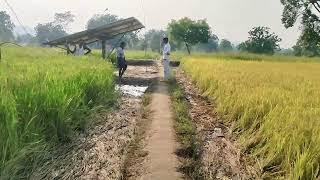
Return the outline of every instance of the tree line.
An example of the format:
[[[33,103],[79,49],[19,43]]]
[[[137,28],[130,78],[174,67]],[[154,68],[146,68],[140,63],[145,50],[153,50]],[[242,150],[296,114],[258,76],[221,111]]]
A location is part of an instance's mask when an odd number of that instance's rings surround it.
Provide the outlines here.
[[[129,33],[125,35],[123,40],[127,43],[128,48],[132,49],[143,50],[147,49],[154,51],[159,51],[161,47],[161,41],[164,35],[170,35],[172,38],[171,42],[173,50],[186,50],[191,52],[191,49],[198,51],[208,52],[212,52],[220,50],[223,51],[230,51],[234,49],[234,47],[230,41],[222,39],[219,44],[219,39],[216,35],[212,33],[208,24],[205,20],[194,21],[188,18],[184,18],[178,21],[172,21],[168,26],[168,30],[161,30],[151,29],[144,33],[137,34],[133,33]],[[0,41],[13,41],[24,44],[29,44],[40,45],[45,42],[67,35],[70,24],[74,22],[75,16],[69,11],[62,13],[56,13],[52,21],[50,22],[37,24],[35,28],[35,35],[28,34],[30,33],[14,36],[14,30],[15,26],[6,12],[2,11],[0,14]],[[120,20],[122,19],[119,16],[111,14],[97,14],[88,20],[86,25],[86,29],[91,29]],[[111,44],[115,44],[121,36],[107,42]],[[94,48],[101,48],[101,43],[97,43],[90,45]],[[184,37],[178,36],[190,32],[191,32]],[[182,40],[186,37],[186,41]]]
[[[179,20],[172,20],[168,25],[166,30],[160,30],[152,29],[142,34],[129,33],[123,37],[129,47],[127,48],[144,50],[149,49],[153,51],[159,51],[161,47],[161,39],[165,34],[170,36],[171,43],[173,50],[182,50],[191,53],[191,51],[213,52],[220,51],[244,51],[252,53],[265,54],[273,54],[281,49],[279,45],[281,38],[273,32],[267,27],[254,27],[248,33],[248,40],[237,45],[233,45],[229,40],[225,39],[220,40],[218,36],[213,33],[213,29],[209,25],[206,20],[193,20],[187,17]],[[284,7],[282,18],[283,23],[286,28],[290,28],[299,23],[301,27],[302,32],[295,46],[292,47],[294,54],[298,56],[320,56],[320,0],[280,0]],[[25,34],[15,37],[13,32],[15,26],[10,17],[5,11],[0,11],[0,41],[15,41],[19,43],[30,44],[38,44],[64,36],[68,34],[68,27],[74,21],[75,17],[70,11],[62,13],[56,13],[52,21],[38,24],[35,28],[36,35]],[[86,28],[90,29],[117,21],[121,19],[119,16],[110,14],[95,14],[87,23]],[[117,37],[113,40],[109,41],[110,45],[116,43],[120,37]],[[98,48],[101,47],[101,44],[97,43],[91,46]]]

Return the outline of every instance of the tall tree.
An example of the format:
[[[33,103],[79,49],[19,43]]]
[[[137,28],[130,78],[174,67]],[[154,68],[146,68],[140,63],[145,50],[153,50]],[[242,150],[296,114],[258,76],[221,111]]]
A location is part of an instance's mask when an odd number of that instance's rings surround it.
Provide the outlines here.
[[[61,25],[54,25],[54,23],[50,22],[51,23],[39,24],[35,27],[36,35],[36,37],[40,44],[41,43],[42,43],[59,38],[64,36],[67,35],[67,34],[64,29]]]
[[[109,24],[117,21],[121,19],[116,15],[110,14],[95,14],[92,18],[91,17],[87,23],[87,29],[93,29],[103,25]]]
[[[54,17],[55,17],[53,21],[51,22],[46,23],[42,24],[38,24],[35,28],[36,34],[36,36],[39,42],[42,43],[51,40],[67,35],[67,28],[70,23],[74,22],[74,20],[75,16],[70,13],[72,12],[68,11],[64,13],[56,13]]]
[[[320,23],[319,19],[316,15],[312,14],[308,14],[310,15],[303,15],[302,20],[302,25],[303,23],[302,29],[302,33],[299,38],[297,44],[293,47],[295,52],[295,55],[302,56],[300,55],[311,56],[319,56],[320,54]]]
[[[207,43],[211,35],[211,31],[209,26],[206,20],[199,20],[195,21],[186,17],[176,21],[177,20],[173,20],[169,23],[168,28],[168,30],[170,34],[171,39],[177,42],[178,43],[183,43],[186,45],[189,55],[191,52],[190,48],[194,45],[200,43]]]
[[[10,41],[14,39],[13,30],[15,26],[13,22],[11,20],[10,16],[4,11],[0,11],[0,41]]]
[[[286,28],[293,27],[296,22],[298,18],[300,15],[309,16],[312,14],[318,13],[318,17],[320,14],[320,0],[280,0],[284,7],[282,18],[282,22],[283,22]],[[311,14],[309,13],[312,12]]]
[[[152,30],[147,31],[144,36],[142,40],[146,42],[148,47],[150,47],[152,51],[159,51],[161,48],[161,41],[163,37],[164,34],[166,34],[166,31],[160,30],[150,29]]]
[[[282,40],[274,33],[270,33],[270,28],[266,27],[256,27],[249,31],[249,39],[238,46],[239,50],[246,51],[254,53],[263,54],[274,54],[275,50],[279,49],[279,44]]]
[[[66,11],[68,12],[60,13],[55,13],[54,21],[52,22],[56,25],[58,25],[62,26],[65,31],[67,31],[69,25],[74,22],[75,18],[75,15],[72,14],[71,11]]]
[[[37,44],[37,40],[36,37],[30,34],[23,34],[21,35],[17,35],[16,41],[21,44],[29,44],[27,45],[33,44]]]
[[[137,48],[137,44],[138,44],[140,40],[137,34],[132,32],[128,32],[130,33],[125,34],[122,40],[122,41],[126,42],[126,45],[128,49],[135,49]],[[119,37],[115,39],[118,40],[118,38],[121,38]]]
[[[222,51],[229,51],[233,50],[233,48],[232,44],[229,40],[225,39],[222,39],[219,45],[219,50]]]
[[[320,55],[320,17],[320,0],[281,0],[281,2],[284,6],[283,14],[282,17],[282,21],[285,27],[288,28],[293,27],[297,21],[301,16],[302,22],[301,20],[302,28],[302,33],[298,40],[297,44],[294,46],[295,54],[298,55],[302,55],[313,56]]]
[[[219,39],[217,35],[213,34],[212,34],[208,40],[208,42],[204,43],[200,43],[196,45],[196,49],[200,51],[211,52],[217,51],[218,49],[219,43]]]

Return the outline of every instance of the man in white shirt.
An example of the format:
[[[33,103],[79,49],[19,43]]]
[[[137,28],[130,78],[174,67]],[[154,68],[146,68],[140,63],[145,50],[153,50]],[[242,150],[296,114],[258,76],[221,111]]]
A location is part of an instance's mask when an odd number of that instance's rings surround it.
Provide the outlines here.
[[[170,40],[166,37],[164,38],[163,39],[163,58],[164,74],[164,79],[165,81],[169,80],[170,76],[170,59],[171,47],[169,41]]]

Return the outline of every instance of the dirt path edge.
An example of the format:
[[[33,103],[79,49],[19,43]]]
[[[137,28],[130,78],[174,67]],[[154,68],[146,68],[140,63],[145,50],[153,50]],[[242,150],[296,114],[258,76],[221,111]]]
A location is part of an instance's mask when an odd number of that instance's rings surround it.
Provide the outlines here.
[[[199,144],[201,144],[200,151],[200,155],[198,161],[202,164],[199,170],[204,179],[259,179],[254,168],[248,165],[245,161],[236,143],[232,139],[232,134],[228,128],[223,123],[214,110],[215,108],[213,104],[209,102],[207,98],[202,96],[199,89],[196,88],[192,83],[191,79],[181,70],[176,70],[176,79],[178,84],[183,88],[186,98],[189,103],[189,114],[196,127],[196,132],[197,140],[200,140]],[[217,129],[221,130],[222,135],[216,132]]]

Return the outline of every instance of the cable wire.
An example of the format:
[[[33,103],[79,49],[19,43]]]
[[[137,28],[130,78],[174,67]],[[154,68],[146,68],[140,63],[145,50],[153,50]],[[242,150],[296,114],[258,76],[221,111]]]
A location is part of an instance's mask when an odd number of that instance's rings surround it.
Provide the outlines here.
[[[145,27],[146,25],[147,27],[146,22],[146,15],[143,3],[143,0],[140,0],[141,9],[142,13],[144,19],[143,19]]]
[[[146,23],[146,15],[145,10],[143,4],[143,0],[140,0],[141,9],[143,17],[144,25],[146,29],[147,26]],[[145,43],[144,41],[145,45],[145,57],[147,53],[147,48],[148,48],[146,36],[147,32],[145,28],[144,34],[144,39]]]
[[[17,14],[13,8],[7,0],[4,0],[5,3],[9,8],[12,12],[19,24],[22,28],[24,32],[28,35],[31,35],[27,30],[21,21]]]

